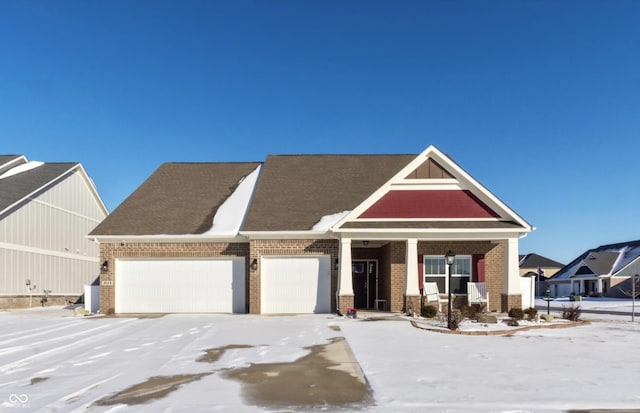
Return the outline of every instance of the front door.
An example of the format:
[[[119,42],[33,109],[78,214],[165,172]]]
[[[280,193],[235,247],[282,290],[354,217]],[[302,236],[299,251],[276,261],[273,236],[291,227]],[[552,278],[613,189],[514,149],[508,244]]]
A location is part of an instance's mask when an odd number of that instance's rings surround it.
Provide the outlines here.
[[[379,299],[377,261],[375,260],[354,260],[352,263],[352,275],[354,295],[354,304],[357,309],[375,309],[375,300]]]

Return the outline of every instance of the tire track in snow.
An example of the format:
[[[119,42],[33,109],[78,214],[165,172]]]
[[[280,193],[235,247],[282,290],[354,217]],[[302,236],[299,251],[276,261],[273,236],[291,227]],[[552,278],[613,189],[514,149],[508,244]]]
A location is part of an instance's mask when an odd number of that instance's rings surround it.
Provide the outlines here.
[[[46,407],[52,411],[69,411],[69,403],[71,403],[87,393],[103,384],[118,378],[122,374],[117,374],[89,384],[75,391],[58,398],[58,399],[51,401],[45,401]],[[88,403],[85,403],[79,408],[70,411],[74,412],[83,412],[87,410],[93,402],[104,396],[103,395],[99,395]]]
[[[49,338],[45,340],[37,341],[30,341],[26,344],[0,349],[0,357],[9,354],[15,353],[21,351],[29,351],[34,348],[38,348],[42,346],[53,344],[59,341],[66,341],[74,338],[79,336],[83,336],[93,331],[99,330],[104,328],[104,326],[100,326],[90,329],[83,329],[69,334],[54,336],[53,338]],[[24,339],[27,339],[31,336],[25,336]]]
[[[82,334],[90,334],[88,337],[81,338],[81,339],[46,350],[30,356],[19,359],[7,364],[0,366],[0,373],[7,374],[13,373],[18,369],[27,365],[32,361],[51,356],[53,354],[68,351],[81,346],[85,343],[94,340],[101,340],[101,336],[112,334],[118,331],[113,327],[134,321],[134,319],[125,319],[113,324],[109,323],[92,329],[82,331],[80,334],[75,334],[72,336],[66,336],[61,338],[67,340]],[[60,341],[60,339],[46,341],[45,343],[49,344]],[[91,334],[101,330],[106,330],[97,334]],[[32,344],[31,344],[25,347],[32,348]]]
[[[6,333],[2,333],[2,340],[0,340],[0,345],[3,345],[28,338],[51,334],[68,328],[76,325],[81,321],[77,319],[73,319],[73,321],[64,321],[48,327],[43,329],[42,327],[25,330],[19,330],[14,332]]]

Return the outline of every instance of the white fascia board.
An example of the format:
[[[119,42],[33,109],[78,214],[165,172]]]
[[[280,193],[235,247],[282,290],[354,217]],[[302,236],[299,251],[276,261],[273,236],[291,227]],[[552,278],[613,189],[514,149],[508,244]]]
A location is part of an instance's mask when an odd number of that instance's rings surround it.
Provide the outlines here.
[[[274,239],[278,240],[283,239],[336,239],[335,235],[326,231],[240,231],[240,235],[247,237],[249,239]]]
[[[445,183],[441,183],[431,182],[431,180],[418,180],[412,179],[411,182],[406,181],[398,182],[393,182],[391,189],[395,191],[400,191],[407,190],[405,191],[418,190],[424,190],[427,185],[430,190],[463,190],[470,189],[466,186],[462,185],[457,181],[449,180]],[[439,180],[432,180],[435,181],[441,181]]]
[[[445,218],[361,218],[356,221],[359,222],[404,222],[408,221],[415,222],[440,222],[444,221],[449,222],[504,222],[506,221],[494,218],[449,218],[443,219]],[[341,229],[336,231],[341,231]]]
[[[592,281],[601,278],[601,276],[597,276],[593,275],[595,276],[586,276],[574,277],[567,280],[568,281],[587,281],[591,280]]]
[[[88,236],[86,237],[99,243],[148,243],[152,242],[163,243],[180,243],[203,242],[248,242],[248,238],[241,236],[206,236],[195,234],[177,235],[162,234],[158,235],[98,235]]]
[[[412,238],[416,238],[420,240],[427,241],[455,240],[458,241],[475,241],[479,240],[496,241],[521,237],[522,233],[514,231],[490,232],[479,230],[476,231],[472,230],[462,232],[454,230],[441,231],[443,230],[432,231],[418,230],[416,229],[399,232],[393,229],[378,230],[374,231],[370,230],[355,229],[351,230],[341,230],[339,235],[343,238],[375,240],[394,240]]]

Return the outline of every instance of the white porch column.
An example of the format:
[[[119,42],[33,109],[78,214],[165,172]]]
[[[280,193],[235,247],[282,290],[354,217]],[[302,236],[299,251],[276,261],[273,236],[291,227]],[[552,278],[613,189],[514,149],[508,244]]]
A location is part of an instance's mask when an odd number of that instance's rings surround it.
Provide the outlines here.
[[[338,295],[343,296],[349,295],[353,296],[352,269],[351,240],[348,238],[342,238],[340,244],[339,273],[339,282]]]
[[[418,282],[419,282],[418,262],[417,243],[418,243],[417,239],[407,239],[406,258],[406,275],[405,282],[406,286],[405,291],[405,296],[419,296],[420,294]]]
[[[518,243],[518,238],[508,238],[506,243],[505,260],[505,271],[503,281],[503,295],[521,295],[522,293],[520,283],[519,266]]]

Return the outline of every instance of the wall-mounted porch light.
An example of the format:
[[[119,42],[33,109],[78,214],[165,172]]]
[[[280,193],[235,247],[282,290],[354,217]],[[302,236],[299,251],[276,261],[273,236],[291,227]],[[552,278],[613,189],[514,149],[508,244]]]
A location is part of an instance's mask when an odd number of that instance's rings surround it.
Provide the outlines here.
[[[369,245],[369,241],[367,240],[363,240],[362,242],[364,246],[368,246]]]
[[[105,260],[102,264],[101,267],[101,271],[103,272],[107,272],[108,270],[108,261]]]
[[[339,259],[337,256],[335,259],[335,269],[338,270],[339,268]]]
[[[256,271],[258,268],[258,262],[256,258],[254,258],[251,263],[251,267],[252,271]]]

